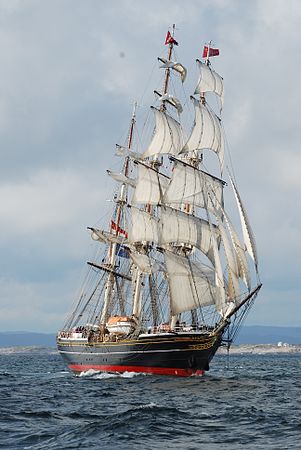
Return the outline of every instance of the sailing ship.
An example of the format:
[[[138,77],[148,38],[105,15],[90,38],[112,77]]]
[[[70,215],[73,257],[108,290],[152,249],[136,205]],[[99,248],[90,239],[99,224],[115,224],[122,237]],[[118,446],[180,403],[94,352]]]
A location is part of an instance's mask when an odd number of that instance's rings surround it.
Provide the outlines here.
[[[135,148],[136,106],[133,111],[126,143],[116,146],[116,154],[122,159],[122,169],[119,173],[108,169],[107,173],[117,184],[114,199],[114,206],[107,230],[89,226],[92,239],[97,242],[97,252],[93,260],[88,262],[88,272],[76,307],[57,336],[58,350],[70,369],[76,373],[92,370],[113,373],[136,372],[182,376],[201,375],[209,369],[209,363],[221,345],[230,346],[242,322],[253,303],[261,287],[258,272],[258,261],[255,240],[233,173],[225,166],[225,140],[220,116],[224,99],[224,79],[212,68],[211,58],[220,52],[209,43],[204,48],[202,60],[196,60],[200,73],[194,94],[191,98],[195,115],[190,134],[186,136],[180,117],[183,111],[182,103],[171,90],[171,78],[175,78],[173,85],[184,83],[187,73],[186,68],[174,59],[174,48],[177,44],[173,28],[166,36],[167,58],[158,58],[160,66],[165,72],[162,92],[156,91],[158,106],[151,106],[155,124],[150,142],[142,150]],[[210,153],[215,160],[215,173],[206,166]],[[230,193],[229,206],[226,207],[226,191]],[[233,215],[241,225],[239,233]]]

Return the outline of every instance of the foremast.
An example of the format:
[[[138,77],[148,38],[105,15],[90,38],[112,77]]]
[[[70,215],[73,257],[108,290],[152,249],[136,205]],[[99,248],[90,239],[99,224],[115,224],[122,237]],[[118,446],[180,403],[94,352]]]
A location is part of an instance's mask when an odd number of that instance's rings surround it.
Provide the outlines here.
[[[111,271],[108,276],[105,288],[104,301],[103,307],[100,318],[100,325],[103,326],[106,324],[109,314],[109,309],[111,301],[113,288],[115,281],[114,271],[116,259],[116,251],[118,243],[115,241],[110,242],[108,253],[108,267]],[[127,201],[127,184],[123,181],[120,187],[118,199],[116,201],[117,204],[116,221],[115,223],[112,217],[110,225],[110,233],[117,238],[123,230],[121,226],[121,218],[124,207]],[[135,101],[133,109],[128,138],[127,146],[130,151],[132,146],[134,129],[136,118],[136,109],[137,105]],[[129,156],[125,156],[122,173],[127,179],[129,167]]]
[[[167,109],[165,104],[166,100],[164,98],[168,92],[168,85],[170,77],[170,70],[169,63],[171,62],[173,49],[176,42],[174,38],[175,28],[175,24],[173,24],[172,35],[168,36],[170,35],[168,33],[166,40],[168,44],[168,49],[167,66],[165,72],[165,76],[163,92],[163,96],[160,109],[163,111]]]

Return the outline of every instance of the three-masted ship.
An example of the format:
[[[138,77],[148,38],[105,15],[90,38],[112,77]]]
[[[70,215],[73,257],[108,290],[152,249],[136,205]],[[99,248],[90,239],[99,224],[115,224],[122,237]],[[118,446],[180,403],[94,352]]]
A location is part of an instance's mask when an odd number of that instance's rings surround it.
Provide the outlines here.
[[[116,154],[124,161],[120,172],[106,171],[116,182],[118,187],[114,196],[114,208],[107,230],[91,227],[91,237],[98,245],[96,257],[88,263],[88,273],[76,307],[57,336],[57,348],[70,369],[76,373],[92,370],[110,372],[136,372],[184,376],[203,374],[217,350],[223,343],[229,347],[240,325],[254,301],[261,286],[258,274],[258,264],[255,240],[233,175],[225,166],[225,141],[220,115],[224,98],[224,79],[211,67],[211,58],[220,52],[209,44],[204,47],[203,60],[197,60],[200,74],[192,100],[195,116],[190,134],[186,137],[180,118],[183,108],[182,104],[170,90],[172,77],[179,78],[178,83],[184,83],[187,72],[184,66],[173,58],[175,41],[174,30],[166,35],[167,58],[157,58],[165,74],[162,92],[156,91],[158,107],[151,106],[155,122],[153,134],[149,144],[140,153],[135,147],[136,112],[134,108],[126,145],[117,145]],[[206,158],[211,153],[216,171],[207,169]],[[231,193],[228,207],[225,190]],[[239,220],[241,224],[241,232],[235,224]]]

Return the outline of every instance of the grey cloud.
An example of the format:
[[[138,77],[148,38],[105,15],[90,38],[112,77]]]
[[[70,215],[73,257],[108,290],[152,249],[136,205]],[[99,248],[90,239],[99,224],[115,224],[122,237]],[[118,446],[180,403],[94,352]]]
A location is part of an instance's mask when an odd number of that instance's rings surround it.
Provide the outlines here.
[[[125,139],[133,100],[140,102],[138,122],[143,127],[143,116],[154,98],[153,89],[161,87],[162,79],[156,59],[165,52],[164,43],[165,33],[174,20],[177,26],[177,58],[190,69],[184,88],[187,95],[192,92],[198,74],[193,60],[201,55],[203,42],[212,38],[221,51],[221,56],[213,61],[214,67],[224,76],[226,87],[224,122],[238,183],[257,237],[262,277],[266,287],[250,317],[251,323],[278,323],[289,324],[301,310],[295,298],[300,298],[299,278],[300,184],[298,170],[300,160],[299,91],[300,3],[269,0],[243,2],[235,0],[196,1],[185,4],[179,0],[154,2],[121,0],[115,1],[46,0],[42,2],[36,0],[18,1],[1,1],[0,56],[1,60],[0,85],[0,242],[2,255],[0,293],[5,307],[2,311],[2,326],[41,330],[45,327],[52,331],[59,327],[78,287],[78,278],[91,247],[84,228],[99,220],[105,225],[111,203],[104,202],[114,185],[104,175],[104,168],[118,168],[119,161],[113,156],[115,144]],[[184,122],[188,125],[193,117],[192,110]],[[141,141],[145,142],[152,129],[148,129]],[[16,319],[24,313],[23,327]],[[26,312],[21,300],[22,293],[28,307]],[[275,297],[275,308],[270,307]]]

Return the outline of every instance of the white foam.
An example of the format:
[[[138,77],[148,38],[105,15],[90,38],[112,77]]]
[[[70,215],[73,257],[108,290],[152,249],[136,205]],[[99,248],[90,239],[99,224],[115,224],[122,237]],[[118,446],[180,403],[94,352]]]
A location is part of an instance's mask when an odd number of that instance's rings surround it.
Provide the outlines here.
[[[92,377],[96,379],[120,378],[126,378],[130,379],[140,375],[144,376],[149,374],[146,373],[134,372],[130,372],[126,371],[122,373],[118,373],[118,372],[115,373],[98,371],[93,369],[89,369],[89,370],[81,372],[78,376],[81,377]]]
[[[137,409],[147,409],[151,408],[158,407],[158,405],[152,402],[149,403],[144,405],[140,405],[135,408]]]
[[[98,374],[95,378],[99,379],[114,378],[132,378],[136,376],[143,375],[147,375],[143,373],[132,372],[128,372],[126,371],[122,373],[111,373],[105,372]]]
[[[126,378],[132,378],[136,376],[143,375],[147,375],[146,373],[138,372],[129,372],[125,371],[124,373],[120,374],[121,377]]]
[[[103,372],[98,374],[94,377],[97,379],[103,379],[116,378],[120,376],[120,374],[116,374],[105,372]]]
[[[81,372],[78,376],[81,377],[90,377],[95,375],[99,373],[99,371],[93,369],[89,369],[89,370]]]

